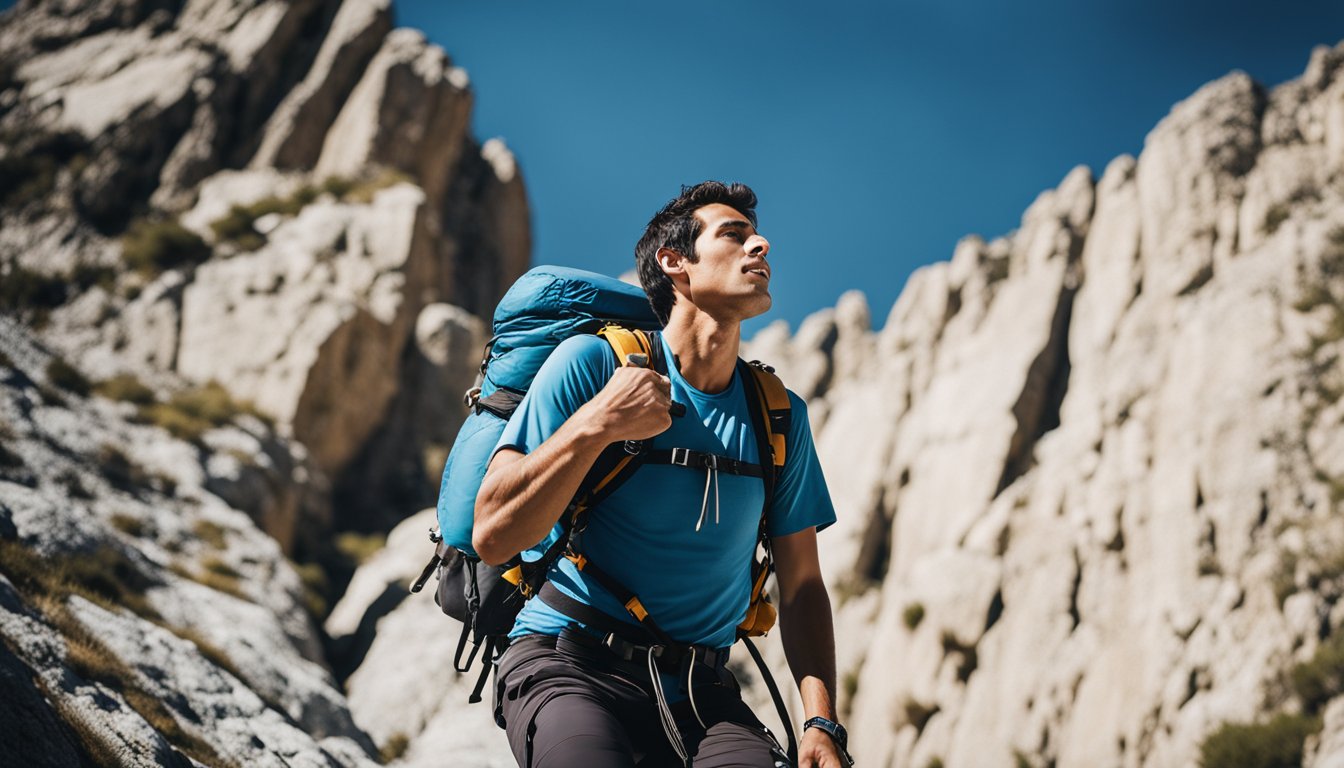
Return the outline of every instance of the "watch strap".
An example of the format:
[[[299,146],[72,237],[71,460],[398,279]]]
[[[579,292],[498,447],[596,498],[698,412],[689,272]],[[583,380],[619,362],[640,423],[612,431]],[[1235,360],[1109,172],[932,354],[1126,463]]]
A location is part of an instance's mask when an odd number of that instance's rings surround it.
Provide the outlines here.
[[[803,728],[804,732],[812,727],[826,732],[838,749],[847,766],[853,766],[854,762],[847,750],[847,733],[843,726],[836,722],[823,717],[817,716],[806,721]]]

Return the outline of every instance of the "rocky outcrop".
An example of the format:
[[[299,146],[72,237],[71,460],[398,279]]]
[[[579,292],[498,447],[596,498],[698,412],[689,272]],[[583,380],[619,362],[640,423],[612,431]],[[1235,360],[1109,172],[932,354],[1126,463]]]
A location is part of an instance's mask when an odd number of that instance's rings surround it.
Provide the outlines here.
[[[210,431],[194,444],[172,437],[160,426],[132,423],[133,407],[103,397],[82,395],[57,358],[10,320],[0,317],[0,359],[4,362],[0,402],[3,448],[0,453],[0,626],[7,702],[39,697],[43,704],[23,715],[23,731],[36,740],[7,745],[6,759],[65,754],[77,756],[64,764],[189,765],[180,752],[207,764],[284,759],[295,765],[372,765],[370,740],[354,723],[342,692],[321,662],[321,638],[304,608],[304,585],[276,542],[210,489],[212,475],[204,469],[221,456],[257,467],[269,460],[263,445],[276,440],[262,421],[245,416]]]
[[[1268,93],[1240,73],[1212,83],[1178,106],[1150,134],[1139,158],[1118,157],[1095,184],[1086,169],[1076,170],[1029,209],[1016,233],[990,243],[968,237],[950,260],[913,274],[882,331],[864,337],[879,353],[841,375],[840,328],[827,314],[809,320],[794,338],[771,328],[750,345],[751,356],[780,361],[786,382],[796,375],[821,415],[817,443],[843,522],[825,536],[824,567],[841,595],[839,634],[851,731],[858,761],[878,765],[1181,765],[1198,763],[1201,746],[1225,724],[1265,722],[1273,713],[1312,712],[1325,704],[1287,680],[1309,679],[1314,655],[1340,632],[1339,499],[1340,264],[1344,256],[1344,155],[1340,151],[1343,48],[1314,52],[1305,77]],[[1324,732],[1307,740],[1309,765],[1338,760],[1338,700],[1325,709]]]
[[[512,157],[500,141],[479,144],[468,133],[471,97],[467,75],[417,31],[392,28],[386,0],[299,0],[232,4],[204,2],[169,8],[126,2],[119,12],[91,8],[71,15],[59,4],[27,2],[0,20],[0,161],[12,182],[3,201],[9,213],[0,229],[0,269],[47,289],[19,297],[9,309],[44,320],[43,338],[98,379],[129,371],[143,378],[224,383],[237,398],[249,400],[309,450],[322,488],[333,479],[365,493],[337,494],[336,525],[384,530],[433,494],[437,473],[419,472],[403,506],[389,506],[378,494],[406,483],[407,470],[447,441],[396,416],[426,399],[409,381],[427,381],[412,337],[421,309],[441,301],[484,315],[529,261],[526,196]],[[269,509],[256,517],[288,526],[269,530],[288,545],[305,523],[293,514]],[[470,384],[470,374],[447,381],[456,393]],[[438,432],[454,433],[457,413]]]
[[[0,542],[0,681],[13,711],[0,741],[0,763],[83,765],[364,765],[380,759],[364,729],[355,724],[340,684],[369,648],[331,641],[313,622],[343,587],[357,556],[339,532],[381,532],[433,499],[446,451],[464,415],[459,398],[474,379],[486,333],[481,320],[529,260],[528,211],[522,177],[501,140],[480,143],[468,132],[472,97],[467,74],[416,30],[394,29],[387,0],[268,0],[159,3],[124,0],[111,3],[24,2],[0,15]]]

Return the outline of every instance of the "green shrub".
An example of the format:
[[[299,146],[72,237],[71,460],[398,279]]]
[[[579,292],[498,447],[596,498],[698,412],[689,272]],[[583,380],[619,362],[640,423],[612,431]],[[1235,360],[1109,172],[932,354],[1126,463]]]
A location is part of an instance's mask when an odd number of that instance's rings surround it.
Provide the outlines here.
[[[143,409],[142,414],[148,421],[165,429],[180,439],[196,441],[208,430],[229,423],[239,415],[246,414],[256,416],[269,423],[269,419],[260,413],[249,403],[241,403],[234,400],[225,388],[216,382],[212,381],[203,386],[176,392],[167,403],[154,403]]]
[[[841,681],[841,687],[842,701],[845,706],[851,706],[852,702],[858,691],[860,683],[860,678],[859,673],[855,670],[851,670],[845,673]]]
[[[207,260],[211,254],[211,249],[199,236],[184,227],[175,219],[141,219],[132,223],[122,239],[123,259],[128,266],[150,277],[169,269],[194,266]]]
[[[959,681],[965,683],[977,668],[978,664],[978,654],[976,646],[964,644],[951,631],[944,631],[941,637],[941,644],[945,655],[958,654],[961,658],[957,668],[957,676]]]
[[[59,473],[56,478],[56,482],[65,488],[67,493],[71,498],[78,499],[91,499],[95,497],[84,485],[79,473],[72,469],[66,469]]]
[[[907,698],[903,705],[903,711],[907,722],[916,728],[917,733],[922,733],[929,720],[941,709],[936,705],[926,705],[913,698]]]
[[[1266,723],[1250,724],[1224,724],[1207,736],[1200,747],[1200,768],[1300,768],[1305,739],[1320,728],[1320,720],[1299,714],[1279,714]]]
[[[45,202],[55,188],[62,167],[70,167],[73,172],[77,172],[87,165],[86,145],[83,139],[74,133],[29,133],[8,132],[0,141],[8,150],[0,160],[0,207],[8,209],[20,209],[29,205]]]
[[[925,764],[925,768],[943,768],[944,764],[940,757],[934,756],[929,759]]]
[[[80,371],[58,357],[52,357],[46,367],[46,377],[51,384],[64,390],[82,396],[87,396],[92,390],[92,384]]]
[[[336,536],[335,544],[338,551],[356,566],[363,564],[384,548],[386,541],[386,536],[381,534],[363,534],[355,532],[344,532]]]
[[[49,311],[63,304],[67,297],[67,283],[61,276],[49,276],[14,265],[7,273],[0,277],[0,311],[17,315],[26,315],[39,319],[44,318]]]
[[[231,243],[243,251],[253,251],[262,247],[267,240],[254,227],[255,217],[245,207],[233,205],[227,214],[211,223],[211,228],[217,240],[221,242]]]
[[[115,283],[116,270],[108,266],[85,264],[81,263],[72,270],[67,278],[69,282],[77,286],[82,292],[94,286],[99,286],[109,291]]]
[[[255,227],[256,220],[271,213],[286,216],[294,216],[319,196],[323,190],[305,185],[286,198],[270,196],[246,205],[233,205],[227,214],[211,223],[211,229],[219,241],[230,243],[243,251],[254,251],[265,245],[267,239]]]
[[[1293,689],[1301,700],[1307,714],[1314,714],[1321,710],[1330,699],[1344,692],[1344,633],[1338,633],[1321,643],[1311,660],[1297,665],[1290,671],[1290,679]]]
[[[151,476],[143,468],[128,457],[117,447],[109,443],[101,446],[95,458],[96,462],[105,478],[115,487],[124,491],[133,492],[150,486]]]
[[[925,615],[925,610],[922,604],[917,601],[906,606],[902,615],[903,621],[906,627],[912,631],[916,629],[922,621]]]
[[[292,563],[301,580],[304,590],[303,599],[304,607],[313,618],[319,621],[327,616],[329,608],[328,593],[330,589],[330,580],[326,571],[319,563]]]
[[[376,193],[381,190],[403,182],[414,181],[411,177],[403,172],[392,169],[384,169],[375,177],[354,183],[344,195],[339,195],[341,199],[363,204],[371,202]]]
[[[342,199],[354,189],[356,185],[355,181],[347,177],[334,176],[328,178],[323,181],[320,187],[321,191],[329,194],[338,199]]]
[[[146,406],[154,403],[156,399],[153,390],[146,386],[133,374],[123,373],[100,382],[93,387],[94,393],[112,400],[128,402],[141,406]]]
[[[1291,215],[1291,205],[1281,202],[1273,205],[1266,212],[1262,226],[1262,231],[1267,235],[1273,235],[1277,230]]]

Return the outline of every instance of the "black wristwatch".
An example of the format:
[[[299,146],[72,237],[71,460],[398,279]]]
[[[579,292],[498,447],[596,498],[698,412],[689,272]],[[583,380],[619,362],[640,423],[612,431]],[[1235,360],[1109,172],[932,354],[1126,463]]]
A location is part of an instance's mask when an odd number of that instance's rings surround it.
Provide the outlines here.
[[[847,750],[847,733],[844,727],[838,723],[823,717],[813,717],[805,722],[803,732],[811,728],[817,728],[827,733],[838,748],[842,757],[848,766],[853,766],[854,762]]]

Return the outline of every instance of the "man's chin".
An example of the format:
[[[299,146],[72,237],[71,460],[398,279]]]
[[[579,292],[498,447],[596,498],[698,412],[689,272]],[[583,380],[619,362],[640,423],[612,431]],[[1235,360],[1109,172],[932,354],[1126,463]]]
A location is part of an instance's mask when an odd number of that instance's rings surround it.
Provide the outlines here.
[[[766,313],[772,308],[773,300],[768,291],[759,297],[749,305],[748,312],[744,319],[749,319],[761,316]]]

